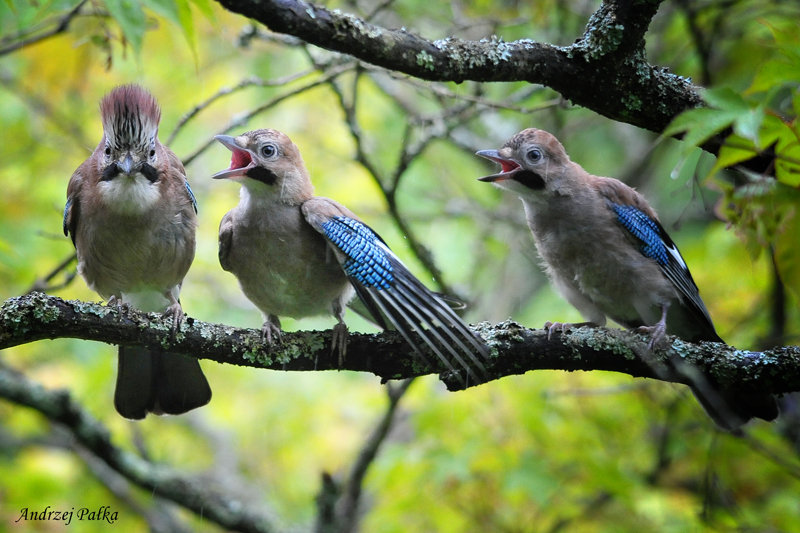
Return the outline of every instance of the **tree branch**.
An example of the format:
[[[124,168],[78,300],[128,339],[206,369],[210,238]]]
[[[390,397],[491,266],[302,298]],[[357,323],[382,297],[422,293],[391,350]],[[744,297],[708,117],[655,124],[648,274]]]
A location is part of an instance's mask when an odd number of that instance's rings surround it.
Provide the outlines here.
[[[108,429],[74,402],[66,390],[48,391],[19,373],[0,366],[0,396],[16,403],[36,409],[53,422],[61,424],[71,432],[78,443],[110,467],[138,486],[181,505],[229,530],[251,533],[263,533],[273,531],[271,518],[263,514],[246,509],[237,500],[214,488],[212,480],[179,472],[167,466],[152,463],[112,444]]]
[[[351,55],[365,62],[427,80],[461,82],[468,80],[484,82],[526,81],[551,87],[576,104],[586,107],[614,120],[627,122],[658,133],[680,112],[703,104],[696,88],[690,81],[648,64],[644,54],[644,34],[660,2],[636,2],[632,0],[606,0],[590,19],[584,36],[570,47],[560,47],[525,39],[507,43],[495,36],[477,41],[467,41],[455,37],[434,41],[427,40],[402,29],[385,29],[346,13],[334,12],[301,0],[217,0],[227,9],[259,21],[275,32],[289,34],[326,49]]]
[[[465,389],[462,377],[437,364],[434,368],[422,368],[411,349],[398,333],[350,334],[347,360],[339,367],[338,356],[331,354],[331,331],[308,331],[285,333],[281,344],[269,350],[261,340],[260,331],[204,322],[187,318],[175,336],[170,333],[171,321],[158,314],[145,314],[135,310],[123,314],[115,307],[77,301],[68,301],[39,293],[8,299],[0,309],[0,350],[43,339],[74,338],[117,344],[146,346],[222,363],[285,371],[347,370],[372,373],[386,380],[438,373],[450,391]],[[800,390],[800,347],[791,346],[760,352],[749,352],[719,343],[687,343],[671,336],[669,349],[650,352],[645,348],[648,337],[625,331],[601,328],[580,328],[548,340],[545,330],[526,329],[510,320],[496,325],[481,324],[475,329],[485,340],[493,353],[486,365],[490,381],[535,370],[603,370],[679,383],[691,382],[692,376],[681,367],[688,366],[708,376],[722,388],[731,388],[743,392],[785,393]],[[431,362],[437,359],[429,354]]]

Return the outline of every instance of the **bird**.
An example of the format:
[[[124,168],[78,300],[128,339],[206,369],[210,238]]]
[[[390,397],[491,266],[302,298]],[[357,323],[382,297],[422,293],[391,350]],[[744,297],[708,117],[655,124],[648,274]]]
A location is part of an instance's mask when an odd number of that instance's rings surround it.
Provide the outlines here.
[[[91,156],[76,169],[69,181],[63,220],[63,232],[72,239],[77,255],[77,270],[92,290],[124,312],[133,307],[146,312],[161,312],[172,320],[172,332],[178,331],[184,313],[178,298],[182,284],[195,256],[196,201],[186,178],[184,167],[175,154],[159,142],[158,131],[161,111],[156,99],[142,86],[131,84],[114,88],[100,102],[103,136]],[[148,413],[177,415],[207,404],[211,397],[211,390],[197,360],[178,354],[134,346],[119,346],[114,406],[120,415],[133,420],[143,420]]]
[[[517,133],[499,150],[480,150],[476,155],[500,164],[501,172],[478,179],[517,194],[522,201],[527,221],[547,275],[557,290],[588,322],[579,325],[604,326],[608,317],[626,328],[634,328],[651,335],[648,347],[651,351],[670,334],[691,342],[723,342],[718,334],[685,261],[653,210],[642,195],[619,180],[591,175],[570,159],[557,137],[541,129],[530,128]],[[704,409],[721,428],[733,432],[754,417],[770,421],[779,416],[775,398],[769,394],[745,394],[730,390],[711,390],[704,375],[691,388]],[[574,325],[548,321],[548,338],[556,331],[564,331]]]
[[[431,367],[420,345],[425,344],[451,372],[456,371],[451,358],[466,372],[460,379],[481,382],[485,373],[484,359],[489,355],[487,346],[456,314],[444,298],[426,288],[408,269],[375,232],[347,208],[332,199],[314,196],[314,188],[299,149],[286,134],[273,129],[257,129],[237,136],[217,135],[216,139],[232,152],[230,167],[213,175],[213,179],[228,179],[241,183],[239,204],[222,218],[219,230],[219,260],[223,269],[234,274],[243,293],[263,314],[262,338],[270,346],[281,338],[280,316],[299,318],[324,315],[336,317],[331,350],[338,352],[340,366],[346,354],[348,331],[344,319],[345,307],[357,295],[377,325],[396,328],[420,359]]]

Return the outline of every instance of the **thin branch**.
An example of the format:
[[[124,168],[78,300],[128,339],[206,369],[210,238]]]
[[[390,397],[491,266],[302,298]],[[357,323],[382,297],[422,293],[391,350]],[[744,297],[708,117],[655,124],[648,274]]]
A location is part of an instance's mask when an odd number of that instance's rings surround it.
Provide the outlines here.
[[[411,378],[403,381],[396,386],[391,383],[387,383],[387,394],[389,403],[383,417],[363,446],[356,461],[353,466],[337,506],[339,525],[339,531],[343,533],[357,530],[358,513],[361,493],[363,482],[369,467],[374,461],[381,446],[384,442],[393,424],[396,410],[400,400],[404,395],[415,379]]]
[[[28,294],[35,292],[50,292],[62,289],[69,285],[76,278],[77,271],[73,270],[65,273],[64,281],[50,286],[50,283],[56,276],[65,271],[71,264],[77,260],[77,254],[74,253],[65,259],[48,274],[45,277],[37,279],[25,293]]]
[[[347,63],[334,66],[325,71],[324,75],[314,81],[275,97],[255,109],[248,112],[234,119],[223,129],[218,132],[220,134],[225,134],[248,123],[254,117],[274,107],[283,101],[298,95],[306,91],[326,83],[335,78],[343,73],[355,68],[355,63]],[[215,141],[212,137],[194,152],[187,156],[183,161],[184,166],[188,166],[191,162],[213,145]]]
[[[269,348],[261,341],[261,331],[203,322],[187,317],[176,335],[171,332],[172,321],[158,314],[144,314],[134,309],[122,314],[117,308],[79,301],[67,301],[40,293],[8,299],[0,309],[0,350],[44,339],[75,338],[117,344],[141,346],[229,364],[284,371],[347,370],[372,373],[386,380],[437,374],[450,390],[462,390],[464,379],[458,372],[450,372],[438,361],[433,368],[421,367],[413,351],[397,332],[389,331],[379,334],[350,333],[347,360],[340,367],[337,356],[331,353],[331,330],[284,333],[282,345]],[[483,322],[474,329],[485,341],[493,354],[486,363],[489,381],[534,370],[602,370],[678,383],[689,383],[694,377],[675,366],[676,360],[718,384],[720,388],[737,390],[743,393],[782,393],[800,390],[800,346],[790,346],[759,352],[750,352],[720,343],[689,343],[670,336],[668,349],[647,350],[648,335],[603,328],[581,328],[547,339],[547,331],[528,329],[510,320],[493,326]],[[437,359],[428,353],[431,362]]]
[[[6,55],[17,50],[40,42],[67,31],[72,20],[79,15],[81,8],[86,4],[88,0],[81,0],[77,5],[57,20],[54,27],[37,35],[22,39],[0,49],[0,56]]]
[[[222,97],[228,96],[248,87],[272,87],[285,85],[314,73],[317,69],[309,69],[304,71],[273,80],[266,80],[253,76],[242,80],[235,86],[222,88],[209,98],[197,105],[183,116],[175,127],[167,140],[166,145],[171,145],[179,133],[186,124],[198,114],[210,106]]]

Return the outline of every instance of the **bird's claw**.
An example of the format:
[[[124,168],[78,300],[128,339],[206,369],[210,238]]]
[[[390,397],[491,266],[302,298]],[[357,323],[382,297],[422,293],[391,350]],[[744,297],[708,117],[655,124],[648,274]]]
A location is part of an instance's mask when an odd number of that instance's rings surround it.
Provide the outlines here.
[[[182,322],[184,314],[181,307],[180,303],[174,303],[167,308],[162,315],[164,317],[172,317],[172,326],[171,330],[173,335],[179,330]]]
[[[128,316],[130,309],[130,304],[127,302],[123,302],[121,297],[117,297],[116,295],[112,295],[107,302],[107,307],[116,307],[119,312],[121,316]]]
[[[661,344],[666,338],[666,324],[661,322],[660,322],[652,326],[641,326],[635,329],[636,332],[651,335],[651,339],[648,345],[648,349],[651,350],[656,346]]]
[[[341,366],[345,360],[348,337],[349,333],[346,324],[342,323],[337,323],[333,329],[332,339],[331,354],[335,353],[338,349],[339,356],[338,361],[339,366]]]
[[[570,323],[564,323],[547,321],[544,325],[544,329],[548,330],[547,340],[551,340],[552,334],[556,331],[560,331],[561,333],[565,333],[574,326]]]
[[[271,349],[275,343],[280,344],[282,341],[282,332],[279,325],[274,324],[267,320],[262,326],[261,331],[261,340]]]

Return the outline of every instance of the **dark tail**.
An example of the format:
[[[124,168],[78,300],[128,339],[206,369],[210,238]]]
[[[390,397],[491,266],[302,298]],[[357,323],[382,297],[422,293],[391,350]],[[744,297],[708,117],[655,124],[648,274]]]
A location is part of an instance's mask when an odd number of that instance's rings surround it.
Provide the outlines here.
[[[119,346],[118,371],[114,402],[115,407],[119,414],[125,418],[137,420],[144,419],[147,413],[179,415],[207,404],[211,398],[211,390],[197,360],[179,354],[153,351],[139,347]]]

